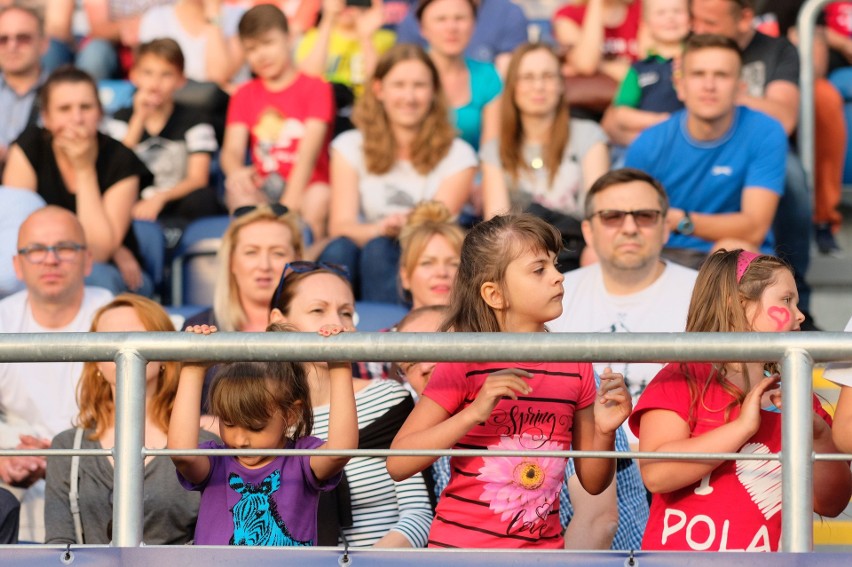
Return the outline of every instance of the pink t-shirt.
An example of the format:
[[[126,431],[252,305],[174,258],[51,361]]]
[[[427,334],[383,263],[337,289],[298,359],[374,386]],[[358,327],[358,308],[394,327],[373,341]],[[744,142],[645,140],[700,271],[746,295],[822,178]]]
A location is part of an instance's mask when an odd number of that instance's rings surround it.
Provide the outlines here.
[[[778,551],[781,534],[781,466],[779,461],[744,460],[740,461],[725,461],[699,482],[669,493],[653,495],[648,522],[641,547],[648,550],[714,551]],[[671,363],[663,368],[644,391],[629,420],[630,428],[641,438],[640,421],[645,410],[661,409],[673,411],[690,424],[690,391],[680,363]],[[694,408],[692,435],[698,436],[735,419],[739,414],[741,406],[733,406],[726,420],[724,409],[733,398],[716,383],[710,383],[704,397]],[[744,454],[765,454],[778,452],[781,448],[781,413],[763,410],[759,430],[738,452]],[[712,366],[707,363],[688,363],[688,373],[695,378],[698,391],[702,391],[712,372]],[[831,420],[814,396],[813,408],[830,426]]]
[[[299,73],[290,85],[277,92],[270,92],[260,79],[251,80],[240,87],[230,99],[226,124],[244,124],[249,130],[252,163],[264,178],[272,172],[278,172],[286,181],[297,158],[299,145],[305,133],[305,125],[308,119],[318,119],[330,125],[334,115],[334,104],[331,86],[323,80]],[[328,147],[331,130],[329,125],[329,132],[317,159],[310,182],[329,182],[329,164]]]
[[[559,493],[564,479],[565,459],[544,457],[459,457],[451,459],[451,478],[440,499],[429,536],[429,547],[500,548],[563,548],[563,541],[558,512]],[[565,450],[570,447],[574,412],[593,403],[597,391],[592,366],[587,363],[439,363],[423,393],[451,414],[456,414],[472,403],[489,374],[505,368],[520,368],[535,375],[528,382],[532,389],[532,393],[517,400],[505,398],[498,403],[487,422],[476,426],[455,445],[455,449],[530,450]]]
[[[635,0],[629,5],[625,19],[618,27],[604,27],[604,43],[603,50],[605,59],[627,58],[631,61],[635,61],[639,58],[638,35],[641,19],[641,0]],[[568,4],[557,11],[553,19],[566,18],[574,21],[577,25],[582,26],[587,7],[586,5]]]

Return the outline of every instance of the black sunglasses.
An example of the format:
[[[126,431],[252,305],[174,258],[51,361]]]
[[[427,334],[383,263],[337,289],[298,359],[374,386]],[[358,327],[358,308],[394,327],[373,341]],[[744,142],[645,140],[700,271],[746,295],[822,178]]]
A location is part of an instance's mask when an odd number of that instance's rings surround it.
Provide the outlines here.
[[[246,215],[258,209],[264,208],[268,208],[277,216],[282,216],[289,212],[289,208],[285,205],[278,203],[273,203],[271,204],[241,206],[234,210],[233,217],[236,218]]]
[[[287,277],[294,273],[299,274],[308,273],[316,271],[324,271],[332,273],[341,277],[351,282],[350,272],[346,266],[334,263],[306,261],[296,261],[286,264],[285,266],[270,305],[270,310],[278,308],[278,304],[283,287]]]
[[[652,227],[657,225],[662,215],[662,211],[654,209],[645,209],[626,211],[625,210],[603,210],[596,212],[589,216],[589,220],[597,215],[604,226],[615,228],[621,226],[628,215],[633,217],[635,224],[640,227]]]

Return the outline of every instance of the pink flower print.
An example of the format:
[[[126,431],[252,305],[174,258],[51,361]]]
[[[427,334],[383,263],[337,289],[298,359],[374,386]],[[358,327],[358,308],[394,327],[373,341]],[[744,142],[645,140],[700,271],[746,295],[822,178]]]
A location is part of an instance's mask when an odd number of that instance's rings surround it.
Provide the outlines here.
[[[564,478],[566,459],[562,458],[527,456],[515,457],[484,457],[482,466],[476,479],[486,484],[480,499],[489,502],[489,508],[496,514],[501,514],[501,522],[511,518],[530,526],[546,520],[548,514],[555,503]],[[536,440],[529,434],[501,437],[499,444],[488,446],[489,450],[524,450],[534,446],[540,450],[562,450],[563,446],[559,442],[547,441],[542,445],[540,440]]]

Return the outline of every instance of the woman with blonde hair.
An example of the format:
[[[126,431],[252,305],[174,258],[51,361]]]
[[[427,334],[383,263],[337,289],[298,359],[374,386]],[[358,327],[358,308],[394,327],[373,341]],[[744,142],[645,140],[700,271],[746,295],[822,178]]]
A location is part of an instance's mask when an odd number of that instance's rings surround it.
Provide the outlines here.
[[[421,202],[411,213],[406,224],[402,229],[399,237],[401,252],[399,271],[400,283],[406,299],[410,300],[413,309],[427,306],[447,305],[459,264],[464,232],[456,223],[452,222],[450,213],[442,203],[434,201]]]
[[[46,543],[108,544],[112,538],[112,514],[114,463],[112,457],[79,457],[72,491],[71,475],[74,457],[50,456],[47,463],[45,509]],[[186,493],[178,484],[174,466],[168,457],[148,457],[145,462],[143,487],[145,492],[143,538],[147,544],[183,544],[192,540],[199,502],[197,494]],[[86,362],[78,388],[79,414],[76,427],[58,434],[53,441],[51,449],[113,449],[115,442],[115,411],[116,367],[114,362]],[[123,293],[94,313],[91,332],[171,332],[175,329],[168,315],[157,303],[137,295]],[[146,367],[145,397],[146,403],[144,441],[146,447],[157,448],[165,447],[169,421],[178,384],[179,362],[149,362]]]
[[[343,133],[332,142],[331,167],[332,194],[329,227],[334,239],[321,254],[321,260],[347,266],[362,300],[399,302],[396,284],[396,273],[400,254],[398,237],[409,213],[416,204],[424,200],[441,201],[454,216],[469,198],[477,161],[469,144],[455,138],[438,73],[433,63],[422,49],[414,45],[402,44],[393,47],[381,57],[363,96],[356,103],[353,120],[358,129]]]
[[[301,259],[303,252],[302,234],[297,216],[281,204],[239,207],[224,234],[217,256],[217,274],[214,291],[214,302],[213,307],[188,319],[183,327],[203,324],[214,325],[222,331],[264,332],[268,323],[269,305],[285,265],[289,262]]]

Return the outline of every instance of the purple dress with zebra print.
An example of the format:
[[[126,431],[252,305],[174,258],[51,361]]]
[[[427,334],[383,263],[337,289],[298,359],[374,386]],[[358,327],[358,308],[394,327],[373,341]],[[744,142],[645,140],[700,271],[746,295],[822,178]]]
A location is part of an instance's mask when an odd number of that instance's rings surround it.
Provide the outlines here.
[[[178,473],[178,479],[185,489],[201,491],[201,500],[195,534],[195,544],[202,545],[299,546],[315,545],[317,534],[317,509],[320,492],[332,490],[339,482],[341,474],[322,481],[316,479],[310,467],[310,456],[279,456],[262,468],[248,469],[230,456],[210,456],[211,470],[207,479],[196,485],[191,484]],[[289,444],[287,448],[311,449],[319,446],[324,442],[316,437],[305,437]],[[226,447],[220,443],[212,441],[200,444],[199,449]]]

